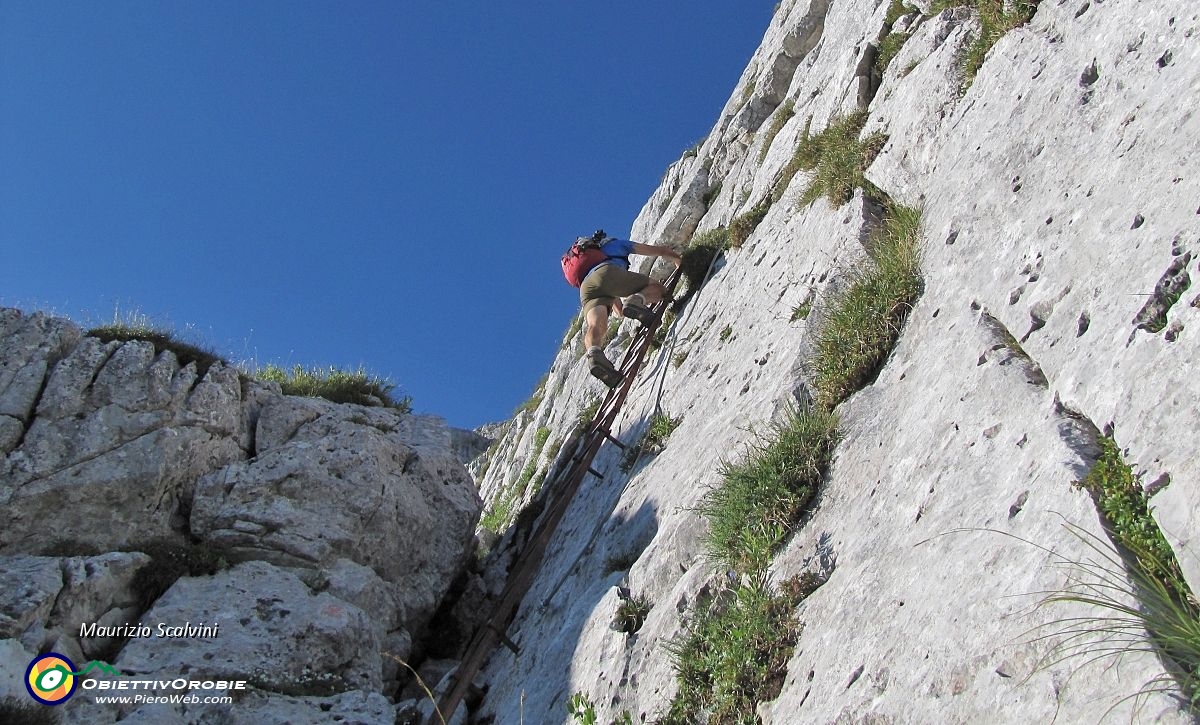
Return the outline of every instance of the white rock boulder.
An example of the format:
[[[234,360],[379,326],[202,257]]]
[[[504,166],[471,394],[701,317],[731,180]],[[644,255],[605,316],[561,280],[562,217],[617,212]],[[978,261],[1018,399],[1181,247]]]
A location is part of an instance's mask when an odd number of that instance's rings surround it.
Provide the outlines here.
[[[194,679],[243,679],[260,688],[291,695],[322,695],[353,690],[379,691],[382,682],[378,639],[369,617],[358,608],[327,593],[313,594],[297,576],[265,562],[251,561],[209,577],[183,578],[170,588],[140,621],[156,633],[158,626],[179,627],[184,625],[217,627],[212,636],[135,638],[123,649],[115,664],[123,674],[155,674],[184,676]]]

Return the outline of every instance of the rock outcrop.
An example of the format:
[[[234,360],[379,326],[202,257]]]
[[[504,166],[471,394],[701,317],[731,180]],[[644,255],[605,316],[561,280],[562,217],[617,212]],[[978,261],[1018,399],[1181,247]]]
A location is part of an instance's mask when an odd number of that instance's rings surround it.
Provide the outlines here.
[[[257,558],[288,567],[326,568],[344,559],[363,565],[390,585],[385,610],[372,613],[382,620],[396,617],[422,628],[461,567],[479,507],[472,481],[444,442],[420,440],[412,418],[369,409],[350,409],[321,400],[283,398],[263,408],[258,422],[258,452],[253,460],[236,463],[201,477],[196,483],[190,519],[191,535],[238,558]]]
[[[1095,504],[1077,485],[1097,460],[1100,435],[1112,433],[1151,497],[1149,505],[1195,592],[1200,580],[1195,538],[1200,476],[1194,454],[1200,319],[1191,278],[1200,273],[1200,197],[1197,192],[1200,14],[1187,2],[1040,2],[1031,20],[1001,36],[971,79],[962,68],[981,30],[977,11],[961,5],[926,15],[870,0],[784,2],[706,141],[672,166],[634,224],[632,239],[678,245],[758,209],[760,219],[740,248],[725,251],[704,288],[687,303],[618,418],[614,434],[627,443],[640,439],[657,409],[682,420],[662,452],[631,465],[607,445],[592,464],[604,479],[589,478],[552,542],[540,573],[508,633],[522,654],[499,648],[484,673],[483,718],[561,722],[568,697],[586,694],[601,721],[662,717],[678,687],[669,650],[703,597],[729,580],[705,555],[706,522],[697,509],[729,464],[763,441],[774,421],[811,401],[813,344],[834,301],[868,262],[881,210],[860,190],[844,204],[803,200],[812,175],[795,167],[797,145],[866,104],[862,138],[880,139],[865,180],[894,202],[920,209],[923,292],[886,364],[864,388],[836,408],[840,438],[820,492],[769,568],[774,587],[806,571],[824,583],[793,612],[803,626],[778,696],[757,706],[762,722],[1018,722],[1115,718],[1173,722],[1190,720],[1170,692],[1138,693],[1149,683],[1172,683],[1169,669],[1143,645],[1125,646],[1117,668],[1088,663],[1089,654],[1063,658],[1061,621],[1077,616],[1103,627],[1111,613],[1081,605],[1037,603],[1077,581],[1093,541],[1107,541]],[[519,491],[522,471],[552,471],[552,451],[569,453],[580,412],[601,390],[579,363],[578,337],[568,337],[551,366],[542,401],[495,444],[480,488],[493,511]],[[546,494],[530,487],[517,498],[536,507],[499,537],[488,574],[501,577]],[[646,599],[648,612],[636,635],[614,630],[627,591]],[[885,68],[861,68],[864,52],[893,31],[908,34]],[[626,323],[608,351],[619,356],[634,323]]]
[[[382,684],[380,646],[369,617],[362,610],[326,592],[316,594],[297,576],[261,561],[249,561],[212,576],[182,579],[169,589],[145,615],[145,622],[186,622],[196,626],[219,625],[213,637],[137,638],[124,647],[114,663],[122,673],[133,675],[174,675],[183,671],[195,679],[245,679],[261,689],[293,695],[323,694],[359,690],[378,693]]]
[[[96,704],[97,692],[79,693],[62,709],[69,721],[295,721],[305,713],[343,712],[364,722],[391,722],[396,716],[389,701],[403,676],[395,658],[407,659],[451,586],[474,554],[474,529],[481,503],[443,420],[393,410],[282,396],[277,386],[259,383],[218,362],[201,371],[148,341],[102,342],[66,320],[0,309],[0,445],[0,500],[7,518],[0,530],[0,642],[21,672],[16,688],[0,677],[0,696],[24,695],[23,670],[38,652],[56,651],[82,666],[92,660],[116,664],[122,675],[249,681],[252,694],[243,706],[116,707]],[[158,626],[214,627],[203,635],[159,636]],[[457,443],[459,449],[480,446],[472,439]]]

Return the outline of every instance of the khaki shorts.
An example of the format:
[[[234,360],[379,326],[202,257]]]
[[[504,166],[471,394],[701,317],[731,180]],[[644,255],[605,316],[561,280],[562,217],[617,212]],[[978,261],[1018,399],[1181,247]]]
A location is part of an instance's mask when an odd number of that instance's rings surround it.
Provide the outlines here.
[[[627,296],[640,292],[653,281],[650,277],[623,269],[618,264],[606,264],[593,270],[585,279],[580,288],[580,298],[582,306],[582,313],[585,317],[590,310],[598,305],[604,305],[610,313],[614,298]]]

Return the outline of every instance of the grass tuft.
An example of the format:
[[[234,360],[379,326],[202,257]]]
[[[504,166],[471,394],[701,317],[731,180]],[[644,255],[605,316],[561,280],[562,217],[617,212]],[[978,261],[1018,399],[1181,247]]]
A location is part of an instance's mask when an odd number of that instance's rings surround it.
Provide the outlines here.
[[[782,129],[795,115],[794,101],[788,100],[779,107],[773,115],[772,122],[763,140],[758,157],[758,162],[761,164],[765,159],[775,138]]]
[[[547,371],[539,380],[533,392],[528,399],[515,409],[513,415],[514,418],[525,412],[531,413],[539,407],[545,395],[545,388],[549,378],[549,374]],[[576,319],[582,320],[582,316]]]
[[[699,603],[697,609],[685,620],[682,635],[668,646],[679,688],[662,723],[676,725],[704,722],[757,724],[757,706],[778,696],[786,675],[786,669],[801,628],[793,613],[795,606],[824,582],[825,577],[809,575],[786,582],[777,595],[767,588],[767,568],[775,552],[798,521],[826,473],[837,438],[835,415],[820,408],[791,413],[784,423],[774,426],[771,442],[752,447],[742,461],[724,466],[722,484],[707,492],[699,508],[710,524],[705,546],[709,557],[728,572],[728,580],[740,582]]]
[[[871,263],[866,270],[856,273],[849,287],[837,297],[823,316],[815,345],[815,354],[810,362],[817,402],[831,409],[868,383],[889,355],[911,310],[923,288],[919,265],[920,213],[908,207],[894,206],[888,210],[882,230],[870,244]]]
[[[580,313],[574,316],[564,336],[561,348],[565,349],[574,345],[576,336],[580,333],[584,323],[584,315]],[[582,344],[580,347],[580,355],[583,355]]]
[[[622,598],[611,626],[612,630],[632,635],[641,629],[650,611],[652,605],[649,599],[643,595],[631,595]]]
[[[710,208],[712,204],[719,196],[723,186],[722,182],[717,182],[717,184],[706,191],[702,197],[702,201],[706,210]]]
[[[718,256],[730,247],[730,231],[725,227],[720,227],[695,235],[681,253],[681,261],[680,266],[683,283],[682,292],[676,291],[676,299],[670,309],[677,314],[681,312],[686,304],[700,289],[706,281],[706,277]]]
[[[897,55],[909,38],[909,34],[892,31],[880,42],[875,64],[876,72],[881,76],[885,73],[887,68]]]
[[[503,533],[512,518],[514,502],[511,498],[505,496],[493,502],[482,515],[478,525],[481,529],[489,531],[498,535]]]
[[[791,614],[796,602],[785,595],[776,595],[757,583],[728,589],[701,603],[695,614],[685,621],[682,635],[667,646],[676,672],[679,688],[662,723],[666,725],[689,725],[700,722],[753,724],[759,722],[756,710],[758,703],[775,699],[783,688],[787,665],[802,628]]]
[[[606,333],[602,341],[601,346],[607,348],[617,337],[620,331],[620,328],[624,318],[613,315],[610,319]]]
[[[643,454],[652,456],[657,455],[663,451],[667,440],[683,420],[682,416],[675,419],[664,413],[658,413],[653,416],[645,433],[637,444],[629,446],[625,451],[621,465],[622,470],[627,473],[635,466],[638,460]]]
[[[663,315],[659,326],[651,342],[651,351],[656,351],[665,343],[672,327],[678,317],[677,313],[672,309],[667,309]]]
[[[769,195],[750,210],[733,219],[729,225],[729,247],[736,249],[740,248],[766,216],[773,202]]]
[[[352,371],[333,368],[305,368],[297,364],[288,370],[276,365],[267,365],[256,372],[254,376],[258,380],[279,383],[284,394],[305,397],[317,397],[341,404],[354,404],[370,406],[383,406],[395,409],[403,413],[411,413],[411,397],[393,398],[392,393],[396,386],[384,379],[370,375],[362,368]]]
[[[167,351],[174,354],[180,366],[195,363],[197,374],[202,378],[214,364],[219,363],[228,367],[228,361],[208,350],[181,340],[172,332],[152,326],[143,318],[139,317],[129,322],[115,321],[111,324],[90,329],[86,334],[104,343],[113,342],[145,341],[152,344],[157,355]]]
[[[1006,0],[934,0],[929,11],[929,16],[934,16],[951,7],[962,6],[972,7],[977,11],[981,28],[979,34],[972,39],[961,59],[961,68],[964,78],[960,89],[963,94],[969,88],[986,58],[987,54],[1003,35],[1013,29],[1029,22],[1034,15],[1041,0],[1015,0],[1006,12]]]
[[[229,567],[224,551],[202,543],[188,545],[162,539],[156,539],[142,544],[126,547],[130,551],[139,551],[150,556],[151,562],[137,571],[131,583],[131,589],[137,596],[141,609],[146,610],[180,578],[214,574]]]
[[[480,527],[499,534],[510,524],[518,505],[526,496],[530,489],[530,484],[538,471],[542,453],[551,433],[549,427],[541,426],[534,434],[533,449],[517,479],[508,485],[487,508],[480,520]],[[534,493],[544,483],[546,472],[534,487]],[[551,448],[556,456],[562,442],[560,442]]]
[[[871,265],[835,303],[821,330],[815,364],[817,381],[828,389],[811,409],[793,411],[738,462],[723,464],[721,483],[704,494],[698,510],[709,522],[705,546],[709,558],[736,582],[700,605],[685,621],[682,635],[668,646],[679,688],[662,722],[669,724],[702,722],[756,723],[758,704],[778,697],[801,626],[792,614],[796,604],[823,583],[827,573],[794,580],[775,593],[767,587],[767,569],[779,548],[796,527],[827,472],[839,436],[833,406],[860,386],[890,352],[905,318],[921,289],[919,254],[920,213],[888,203],[883,230],[869,245]],[[802,163],[818,167],[832,154],[829,135],[818,143],[803,144],[796,154]],[[843,130],[858,124],[844,135],[855,143],[866,117],[837,125]],[[793,310],[793,321],[807,316],[812,304],[808,300]],[[719,334],[723,341],[733,336],[731,325]],[[843,360],[845,351],[857,351],[858,358]]]
[[[885,26],[890,30],[899,19],[908,14],[920,11],[917,8],[909,5],[902,0],[891,0],[884,22]]]
[[[602,397],[596,396],[590,398],[581,408],[576,420],[576,427],[581,429],[587,426],[598,413],[603,402]]]
[[[812,175],[801,197],[801,205],[810,204],[823,196],[835,207],[848,202],[857,188],[864,188],[874,196],[882,196],[865,178],[865,171],[886,142],[886,136],[878,132],[863,140],[858,139],[868,119],[867,111],[857,111],[848,115],[832,120],[824,130],[813,137],[806,127],[789,168],[793,175],[798,170],[811,171]]]
[[[830,462],[837,439],[836,418],[832,413],[816,408],[800,412],[791,412],[785,422],[774,426],[772,440],[766,444],[753,446],[741,461],[723,466],[723,482],[705,494],[699,509],[709,522],[706,547],[710,556],[723,568],[746,574],[765,570],[776,550],[792,529],[804,508],[814,495]]]
[[[1055,646],[1040,666],[1047,667],[1072,659],[1082,659],[1088,664],[1134,651],[1163,655],[1172,671],[1143,684],[1139,690],[1121,701],[1154,692],[1173,694],[1179,687],[1193,709],[1200,707],[1200,606],[1181,575],[1173,552],[1151,551],[1118,539],[1128,555],[1122,554],[1086,530],[1069,523],[1065,527],[1092,552],[1083,562],[1055,555],[1058,566],[1070,569],[1068,587],[1045,595],[1040,604],[1080,604],[1100,608],[1106,615],[1088,614],[1057,619],[1037,628],[1038,639],[1054,640]]]
[[[620,571],[629,571],[640,556],[640,552],[636,551],[627,551],[609,556],[605,561],[604,570],[605,575]]]
[[[1165,582],[1180,582],[1184,579],[1173,551],[1150,512],[1148,502],[1142,487],[1135,477],[1130,466],[1123,461],[1117,444],[1111,436],[1105,436],[1100,439],[1101,454],[1084,479],[1074,484],[1093,494],[1117,541],[1136,556],[1138,565],[1150,576]],[[1189,592],[1185,589],[1176,592],[1176,597],[1185,598]]]
[[[753,79],[745,86],[744,86],[740,97],[739,106],[739,110],[747,104],[752,98],[756,90],[757,84],[757,79]]]
[[[905,43],[911,36],[907,33],[896,32],[892,29],[894,25],[902,16],[920,11],[916,8],[908,5],[902,0],[891,0],[885,22],[887,33],[880,43],[875,64],[875,68],[881,77]]]

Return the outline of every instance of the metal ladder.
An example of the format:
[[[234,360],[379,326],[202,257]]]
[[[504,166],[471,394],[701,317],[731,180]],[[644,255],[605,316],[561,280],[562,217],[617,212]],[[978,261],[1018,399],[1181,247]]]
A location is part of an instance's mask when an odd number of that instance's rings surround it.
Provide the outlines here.
[[[474,678],[487,662],[496,646],[502,644],[518,656],[521,648],[507,636],[507,630],[525,596],[531,587],[551,539],[588,473],[603,478],[591,465],[606,439],[621,448],[625,447],[612,433],[611,428],[648,356],[655,334],[661,323],[662,317],[682,273],[677,268],[664,284],[667,291],[666,298],[652,307],[655,314],[653,324],[641,326],[618,366],[624,376],[623,382],[608,392],[596,414],[586,427],[570,467],[560,478],[549,503],[539,519],[539,525],[512,566],[506,585],[490,615],[476,630],[465,651],[457,672],[452,675],[454,684],[441,699],[437,708],[426,721],[427,725],[440,725],[438,710],[448,723],[471,689]]]

